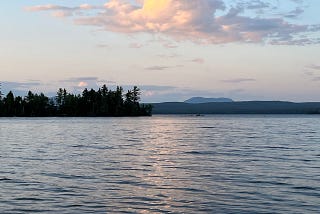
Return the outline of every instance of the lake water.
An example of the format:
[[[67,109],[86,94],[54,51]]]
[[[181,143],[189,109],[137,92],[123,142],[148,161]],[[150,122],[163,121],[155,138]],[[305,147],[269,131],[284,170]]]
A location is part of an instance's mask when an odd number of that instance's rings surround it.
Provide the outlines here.
[[[0,119],[0,214],[31,213],[73,213],[77,214],[88,213],[273,213],[320,213],[320,116],[233,116],[206,116],[202,117],[184,116],[158,116],[143,118],[48,118],[28,119],[16,118],[10,119],[4,118]]]

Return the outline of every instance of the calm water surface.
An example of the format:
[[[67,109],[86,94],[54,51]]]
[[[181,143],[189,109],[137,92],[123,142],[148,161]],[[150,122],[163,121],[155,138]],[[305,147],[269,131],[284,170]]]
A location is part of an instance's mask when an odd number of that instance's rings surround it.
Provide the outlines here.
[[[181,116],[156,116],[149,118],[84,118],[0,119],[0,214],[32,213],[213,213],[320,213],[320,116],[260,116],[207,116],[203,117]]]

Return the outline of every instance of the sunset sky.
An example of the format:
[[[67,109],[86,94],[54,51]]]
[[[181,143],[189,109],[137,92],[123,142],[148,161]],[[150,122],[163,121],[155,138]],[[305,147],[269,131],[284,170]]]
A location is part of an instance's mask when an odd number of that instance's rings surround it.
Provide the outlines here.
[[[35,0],[29,1],[11,0],[2,2],[0,12],[0,79],[3,91],[13,90],[18,94],[28,90],[41,91],[52,95],[60,87],[66,88],[71,92],[78,92],[85,88],[96,88],[104,83],[111,88],[119,84],[126,88],[136,84],[143,90],[142,102],[182,101],[194,96],[215,97],[227,97],[237,100],[277,100],[300,101],[320,101],[320,0],[314,0],[143,0],[93,0],[89,1],[79,0]]]

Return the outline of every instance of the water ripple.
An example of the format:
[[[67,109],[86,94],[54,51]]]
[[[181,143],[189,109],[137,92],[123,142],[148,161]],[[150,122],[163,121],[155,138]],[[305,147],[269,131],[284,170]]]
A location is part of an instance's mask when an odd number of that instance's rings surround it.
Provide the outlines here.
[[[316,116],[252,116],[214,116],[198,117],[176,116],[157,116],[150,118],[19,118],[0,120],[0,208],[1,214],[58,213],[64,214],[83,213],[239,213],[319,213],[320,207],[320,158],[320,118]]]

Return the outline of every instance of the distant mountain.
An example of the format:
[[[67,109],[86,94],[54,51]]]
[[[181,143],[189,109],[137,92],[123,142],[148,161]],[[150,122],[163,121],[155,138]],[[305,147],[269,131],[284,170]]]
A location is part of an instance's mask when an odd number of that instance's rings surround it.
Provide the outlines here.
[[[153,114],[320,114],[320,102],[301,103],[297,103],[276,101],[249,101],[245,102],[217,102],[193,104],[181,102],[157,103],[152,104],[154,108],[153,109]]]
[[[197,97],[193,97],[185,101],[184,102],[184,103],[195,104],[205,103],[218,102],[233,102],[233,100],[228,98],[211,98]]]

